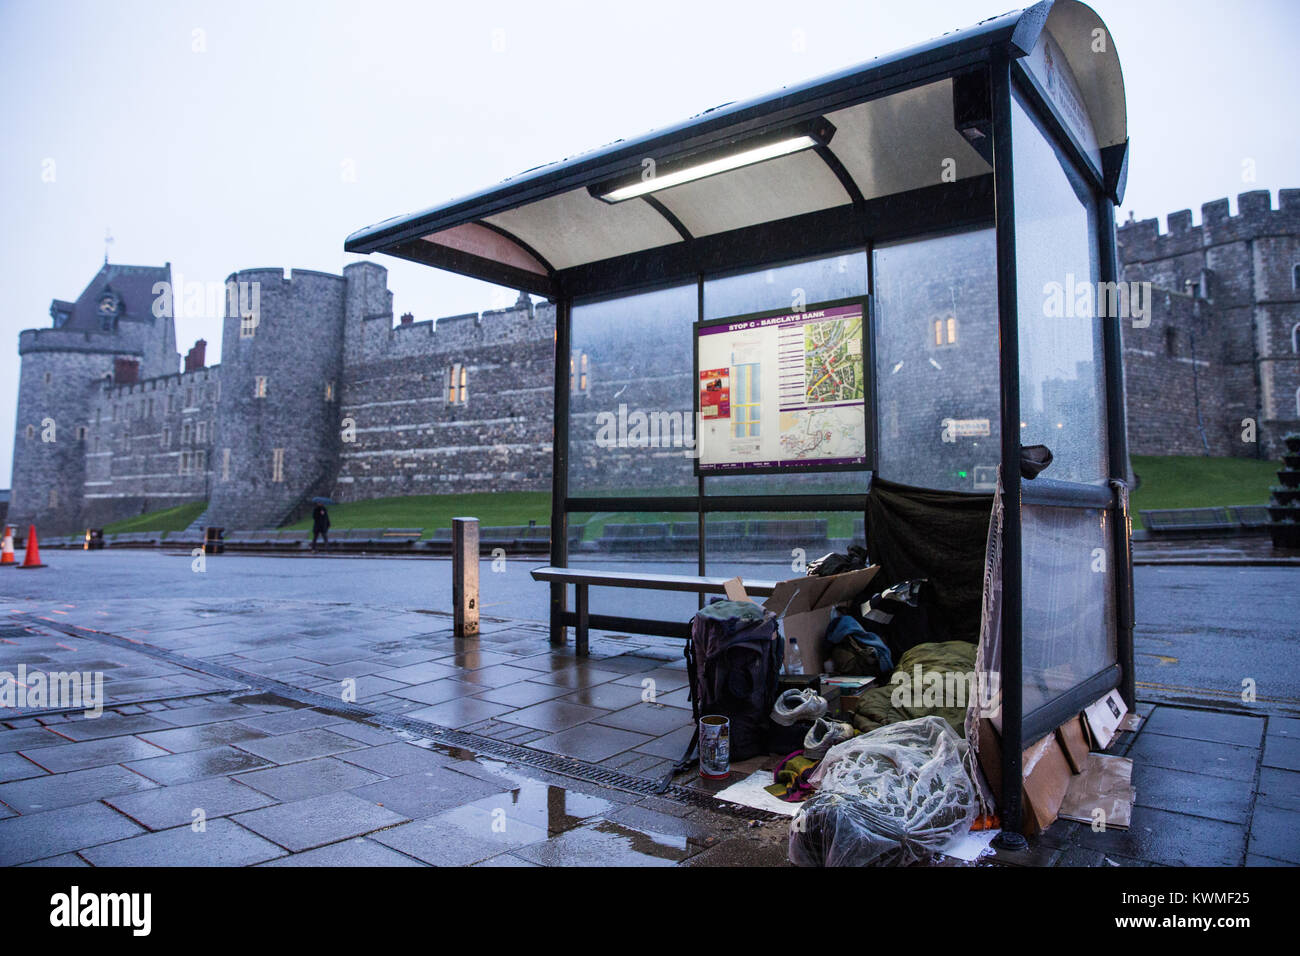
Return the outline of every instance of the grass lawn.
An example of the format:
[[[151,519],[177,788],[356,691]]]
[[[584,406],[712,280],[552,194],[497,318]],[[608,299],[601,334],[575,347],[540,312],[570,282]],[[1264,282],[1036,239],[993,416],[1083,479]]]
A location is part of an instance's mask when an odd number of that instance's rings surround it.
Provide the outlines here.
[[[1270,496],[1269,487],[1277,483],[1276,471],[1281,465],[1280,461],[1231,458],[1211,458],[1195,456],[1132,456],[1132,467],[1140,479],[1140,488],[1132,495],[1131,504],[1135,527],[1141,527],[1139,509],[1161,509],[1266,504]]]
[[[1280,462],[1230,458],[1134,456],[1131,463],[1142,484],[1132,497],[1135,527],[1142,527],[1139,510],[1255,504],[1267,504]],[[484,527],[549,523],[550,495],[548,491],[390,497],[334,505],[329,508],[332,526],[339,529],[421,527],[428,538],[436,528],[449,527],[452,516],[476,516]],[[127,519],[105,527],[106,533],[183,530],[206,508],[202,501]],[[570,515],[571,522],[586,524],[585,538],[599,538],[606,523],[667,522],[695,521],[693,513],[643,513],[601,512]],[[709,520],[729,520],[827,517],[831,537],[850,537],[855,515],[844,513],[783,513],[715,513]],[[309,516],[289,527],[299,530],[311,529]],[[628,495],[655,493],[629,490]]]
[[[206,508],[208,502],[194,502],[121,520],[105,526],[103,530],[106,534],[141,532],[181,531],[188,527]]]

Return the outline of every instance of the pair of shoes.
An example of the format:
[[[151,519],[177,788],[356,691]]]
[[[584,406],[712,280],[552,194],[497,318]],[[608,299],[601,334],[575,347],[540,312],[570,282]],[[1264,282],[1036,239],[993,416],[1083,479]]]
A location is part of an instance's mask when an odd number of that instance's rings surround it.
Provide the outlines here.
[[[827,702],[811,688],[805,688],[801,690],[790,689],[781,694],[776,700],[770,718],[776,723],[783,726],[789,726],[799,721],[814,720],[826,714]]]
[[[820,758],[833,746],[858,735],[858,731],[850,723],[829,720],[820,716],[809,730],[804,741],[804,756]]]

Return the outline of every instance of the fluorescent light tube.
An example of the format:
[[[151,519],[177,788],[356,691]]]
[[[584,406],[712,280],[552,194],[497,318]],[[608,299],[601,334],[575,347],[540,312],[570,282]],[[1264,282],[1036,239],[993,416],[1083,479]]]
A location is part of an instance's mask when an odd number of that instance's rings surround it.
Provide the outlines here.
[[[810,135],[801,135],[764,145],[632,183],[602,194],[601,198],[611,203],[618,202],[702,178],[793,153],[817,145],[817,141]]]

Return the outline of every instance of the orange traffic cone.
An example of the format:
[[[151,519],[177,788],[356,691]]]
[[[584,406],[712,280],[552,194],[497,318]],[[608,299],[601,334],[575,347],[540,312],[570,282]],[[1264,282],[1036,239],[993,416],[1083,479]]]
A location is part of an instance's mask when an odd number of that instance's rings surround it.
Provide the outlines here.
[[[12,526],[5,525],[4,528],[2,550],[0,550],[0,566],[7,566],[12,567],[16,565],[13,544]]]
[[[19,567],[23,569],[47,567],[40,560],[38,545],[34,524],[29,526],[29,531],[25,543],[25,553],[24,562]]]

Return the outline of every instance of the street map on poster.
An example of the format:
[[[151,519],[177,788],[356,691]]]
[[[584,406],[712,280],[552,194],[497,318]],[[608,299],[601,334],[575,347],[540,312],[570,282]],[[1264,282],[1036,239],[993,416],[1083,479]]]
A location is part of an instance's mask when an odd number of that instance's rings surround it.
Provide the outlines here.
[[[866,385],[864,359],[864,309],[861,302],[761,318],[744,318],[697,327],[699,435],[699,468],[702,473],[781,468],[818,468],[866,465]]]

